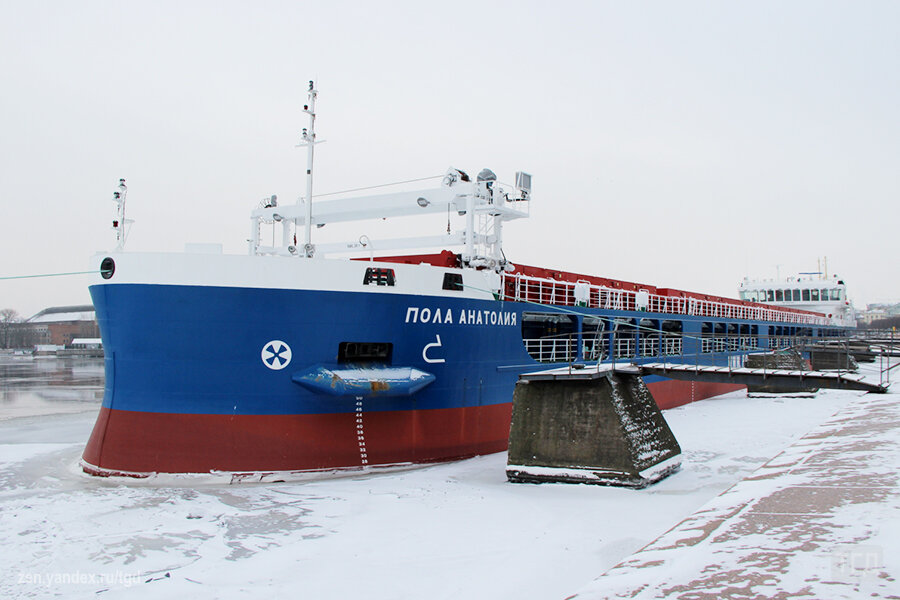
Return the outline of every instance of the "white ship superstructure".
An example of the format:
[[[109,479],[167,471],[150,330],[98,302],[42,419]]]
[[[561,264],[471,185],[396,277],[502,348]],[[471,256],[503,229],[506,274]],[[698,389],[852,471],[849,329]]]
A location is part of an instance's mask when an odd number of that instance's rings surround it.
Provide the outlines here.
[[[835,326],[854,326],[856,318],[854,310],[847,295],[846,284],[837,275],[827,276],[820,273],[807,273],[782,279],[772,279],[752,280],[746,277],[740,285],[739,293],[742,300],[794,308],[821,313],[830,319]]]

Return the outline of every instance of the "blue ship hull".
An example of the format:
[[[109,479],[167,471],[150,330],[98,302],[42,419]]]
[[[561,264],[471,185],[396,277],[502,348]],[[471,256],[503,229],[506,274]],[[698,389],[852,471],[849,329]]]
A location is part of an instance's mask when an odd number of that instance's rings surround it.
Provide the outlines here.
[[[408,293],[372,287],[364,291],[147,283],[124,280],[90,287],[106,355],[106,389],[101,412],[82,459],[85,470],[99,475],[200,472],[302,472],[442,461],[504,450],[507,446],[512,395],[519,374],[557,366],[525,346],[525,320],[562,314],[572,330],[561,339],[568,349],[557,361],[584,363],[589,345],[605,340],[613,347],[613,330],[591,338],[586,323],[599,316],[605,323],[676,322],[684,337],[678,355],[668,359],[721,365],[750,351],[743,347],[730,352],[707,352],[699,339],[705,327],[727,322],[765,333],[770,322],[581,307],[544,305],[499,299],[495,296]],[[741,386],[684,382],[648,377],[646,382],[663,409],[736,389]],[[638,331],[629,361],[658,360],[656,353],[643,354]],[[427,273],[431,266],[410,267],[410,273]]]

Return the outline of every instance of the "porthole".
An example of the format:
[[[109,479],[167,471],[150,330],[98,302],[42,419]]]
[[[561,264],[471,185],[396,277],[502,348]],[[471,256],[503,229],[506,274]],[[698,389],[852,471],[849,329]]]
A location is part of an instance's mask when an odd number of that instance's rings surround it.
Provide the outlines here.
[[[114,260],[110,257],[105,257],[102,261],[100,267],[100,273],[102,278],[106,279],[110,279],[113,275],[115,271],[115,264]]]

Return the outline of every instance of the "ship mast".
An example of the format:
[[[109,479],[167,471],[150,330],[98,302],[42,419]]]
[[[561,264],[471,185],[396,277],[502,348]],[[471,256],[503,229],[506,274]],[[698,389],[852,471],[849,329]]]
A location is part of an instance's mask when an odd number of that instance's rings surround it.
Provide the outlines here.
[[[125,205],[127,193],[127,187],[125,183],[125,179],[119,179],[118,191],[114,192],[113,199],[117,203],[116,216],[112,223],[117,239],[116,251],[123,251],[127,234],[126,226],[132,224],[133,220],[125,218]]]
[[[309,81],[308,96],[308,104],[304,105],[303,109],[310,117],[308,128],[304,128],[301,135],[302,141],[297,147],[307,146],[308,150],[307,157],[305,208],[305,218],[302,256],[310,258],[314,255],[315,249],[311,239],[313,170],[314,152],[316,142],[315,125],[315,103],[317,96],[314,81]],[[303,201],[298,198],[298,205]]]
[[[317,228],[329,223],[423,215],[437,213],[448,214],[448,233],[439,236],[409,237],[379,240],[379,249],[401,249],[440,246],[465,246],[461,261],[467,267],[500,271],[508,267],[502,252],[502,226],[504,221],[528,217],[531,192],[531,175],[521,172],[516,173],[516,182],[513,191],[504,191],[492,170],[483,169],[473,183],[465,172],[451,167],[443,177],[439,188],[331,200],[317,203],[315,222]],[[312,218],[314,145],[325,142],[317,139],[315,128],[317,90],[314,81],[309,81],[308,102],[302,110],[309,115],[309,126],[302,129],[301,140],[297,147],[307,146],[306,193],[292,205],[278,206],[276,197],[266,198],[250,213],[251,227],[248,242],[250,255],[298,256],[308,258],[342,252],[356,252],[372,244],[355,240],[349,242],[323,243],[317,248],[311,240]],[[450,233],[449,215],[454,212],[467,217],[465,230]],[[273,225],[272,246],[260,244],[261,224]],[[279,224],[282,228],[282,245],[275,245],[275,231]],[[304,227],[302,245],[297,242],[297,231],[301,222]],[[295,233],[291,244],[291,230]]]

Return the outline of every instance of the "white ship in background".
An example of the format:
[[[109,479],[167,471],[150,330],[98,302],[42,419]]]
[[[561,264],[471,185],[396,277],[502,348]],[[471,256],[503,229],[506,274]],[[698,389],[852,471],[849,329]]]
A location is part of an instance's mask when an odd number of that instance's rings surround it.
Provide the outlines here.
[[[755,280],[745,277],[739,288],[739,293],[742,300],[795,308],[820,313],[831,319],[834,325],[852,327],[856,326],[856,312],[848,297],[845,282],[835,274],[828,276],[826,259],[824,271],[801,273],[795,277]]]

